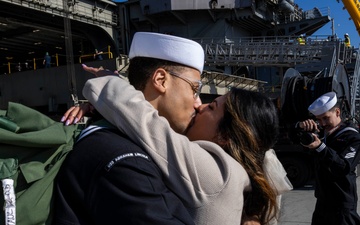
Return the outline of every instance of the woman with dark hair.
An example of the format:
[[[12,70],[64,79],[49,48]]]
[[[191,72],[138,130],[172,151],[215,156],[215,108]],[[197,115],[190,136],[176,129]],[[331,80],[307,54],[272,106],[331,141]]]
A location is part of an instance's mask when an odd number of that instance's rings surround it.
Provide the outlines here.
[[[226,94],[217,98],[209,104],[203,104],[197,109],[197,113],[186,132],[186,137],[173,131],[165,118],[159,116],[157,110],[146,100],[141,92],[136,90],[124,80],[114,76],[107,76],[88,80],[83,90],[83,94],[96,109],[111,123],[115,125],[131,139],[143,147],[147,151],[162,170],[170,189],[180,197],[190,212],[197,212],[192,215],[196,224],[238,224],[242,221],[256,220],[261,224],[269,224],[278,214],[279,207],[276,196],[292,188],[280,163],[270,149],[274,146],[278,132],[278,122],[277,111],[271,100],[260,93],[234,88]],[[65,115],[74,114],[73,107]],[[178,71],[168,71],[179,76]]]
[[[260,215],[259,218],[262,225],[271,219],[271,215],[276,215],[268,212],[277,213],[276,200],[276,194],[267,180],[264,172],[262,166],[264,162],[266,152],[274,146],[278,133],[278,121],[276,108],[271,101],[260,93],[234,88],[224,97],[226,98],[224,114],[218,125],[218,134],[222,139],[226,140],[226,144],[221,147],[230,155],[243,166],[250,178],[252,190],[246,200],[246,207],[244,207],[246,215]]]

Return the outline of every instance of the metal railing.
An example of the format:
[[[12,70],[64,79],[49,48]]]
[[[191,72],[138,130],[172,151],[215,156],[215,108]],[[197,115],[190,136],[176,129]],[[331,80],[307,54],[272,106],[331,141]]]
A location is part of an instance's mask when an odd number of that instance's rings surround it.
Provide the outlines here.
[[[292,66],[299,64],[310,62],[318,62],[323,58],[322,51],[323,48],[329,48],[334,49],[335,47],[333,42],[329,42],[326,38],[322,39],[308,39],[306,45],[299,45],[294,37],[263,37],[253,38],[226,39],[205,39],[195,40],[201,44],[205,51],[205,65],[236,66],[248,65],[261,66],[269,66],[274,65],[278,66],[282,65],[287,66]]]
[[[351,102],[351,115],[355,117],[356,111],[357,108],[359,110],[360,101],[359,96],[359,89],[358,91],[359,85],[360,67],[360,55],[358,52],[356,58],[356,59],[354,72],[352,77],[351,88],[351,97],[352,95]]]
[[[205,86],[206,85],[214,85],[219,88],[225,88],[229,91],[232,87],[236,87],[250,90],[257,91],[263,87],[267,82],[262,81],[243,77],[227,74],[216,72],[208,71],[204,71],[201,76],[201,79]]]

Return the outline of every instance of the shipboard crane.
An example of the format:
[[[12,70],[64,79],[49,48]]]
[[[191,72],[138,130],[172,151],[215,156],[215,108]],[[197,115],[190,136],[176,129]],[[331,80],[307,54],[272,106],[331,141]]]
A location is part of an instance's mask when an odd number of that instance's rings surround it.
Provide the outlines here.
[[[355,25],[357,31],[360,36],[360,1],[358,0],[342,0],[343,3],[345,8],[348,12]],[[338,0],[337,0],[338,2],[340,1]]]

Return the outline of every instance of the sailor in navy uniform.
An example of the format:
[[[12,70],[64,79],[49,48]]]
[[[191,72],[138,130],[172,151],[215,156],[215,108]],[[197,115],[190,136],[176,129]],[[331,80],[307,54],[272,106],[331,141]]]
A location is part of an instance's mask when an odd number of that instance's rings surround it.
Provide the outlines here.
[[[342,121],[341,116],[340,101],[338,101],[335,92],[330,92],[321,96],[310,105],[308,109],[316,118],[319,124],[324,130],[324,137],[320,139],[317,135],[313,134],[314,140],[311,144],[304,146],[309,148],[315,159],[315,196],[317,199],[315,208],[312,219],[312,225],[360,225],[360,218],[357,212],[357,198],[356,175],[355,170],[360,158],[359,150],[360,142],[360,135],[357,129],[353,128],[349,123]],[[311,131],[318,128],[314,120],[309,119],[298,123],[299,127],[306,131]]]
[[[56,213],[53,224],[64,225],[107,224],[161,224],[166,225],[170,224],[187,225],[194,224],[193,220],[179,198],[171,192],[163,181],[162,172],[152,159],[144,150],[128,139],[128,137],[116,129],[102,126],[90,126],[83,132],[73,150],[64,162],[59,174],[56,187],[57,196]]]

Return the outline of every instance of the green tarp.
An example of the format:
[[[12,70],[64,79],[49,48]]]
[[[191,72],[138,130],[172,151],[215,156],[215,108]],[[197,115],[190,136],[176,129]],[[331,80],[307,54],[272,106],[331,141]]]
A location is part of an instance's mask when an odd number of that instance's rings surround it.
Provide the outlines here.
[[[54,179],[66,155],[72,148],[74,141],[80,130],[77,125],[65,126],[61,123],[54,120],[37,111],[20,104],[14,103],[9,103],[7,111],[0,109],[0,180],[7,178],[12,178],[14,182],[16,198],[16,225],[24,225],[51,224],[51,207],[53,192]],[[0,213],[0,224],[5,224],[4,211]],[[2,191],[1,192],[0,202],[4,202]]]

